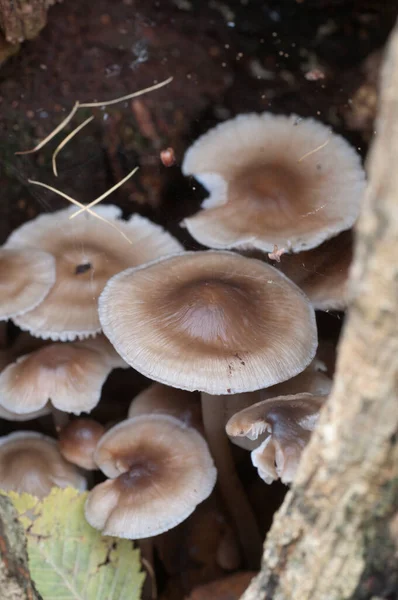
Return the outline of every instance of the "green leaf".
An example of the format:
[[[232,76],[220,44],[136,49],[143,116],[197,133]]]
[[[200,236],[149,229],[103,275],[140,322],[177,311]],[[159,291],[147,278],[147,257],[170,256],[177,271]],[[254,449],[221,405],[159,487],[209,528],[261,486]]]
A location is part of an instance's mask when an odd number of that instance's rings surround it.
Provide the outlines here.
[[[28,542],[29,565],[32,578],[44,600],[139,600],[145,574],[140,571],[140,555],[131,541],[101,535],[86,522],[84,515],[84,505],[87,494],[80,494],[77,490],[70,488],[64,489],[54,488],[48,497],[41,501],[28,494],[18,494],[11,492],[8,495],[14,504],[21,523],[25,529]]]

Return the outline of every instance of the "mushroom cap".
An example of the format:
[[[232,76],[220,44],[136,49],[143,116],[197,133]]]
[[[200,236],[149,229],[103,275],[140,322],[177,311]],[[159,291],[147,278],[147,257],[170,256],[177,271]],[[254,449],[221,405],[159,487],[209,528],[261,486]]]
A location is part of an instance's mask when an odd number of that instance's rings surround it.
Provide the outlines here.
[[[24,356],[19,357],[15,362],[7,366],[0,374],[0,404],[9,411],[20,414],[38,411],[45,407],[49,400],[57,409],[70,413],[90,412],[99,402],[103,384],[111,371],[118,364],[124,364],[108,342],[101,335],[94,339],[67,343],[52,343]]]
[[[51,254],[38,250],[16,248],[12,249],[2,247],[0,251],[0,321],[19,316],[35,308],[42,303],[54,284],[56,279],[55,260]]]
[[[128,417],[130,418],[146,414],[168,414],[180,420],[186,425],[190,427],[201,428],[201,405],[198,397],[194,394],[187,391],[163,385],[164,384],[154,383],[144,390],[133,399],[129,408]]]
[[[199,138],[188,150],[183,161],[182,170],[185,175],[193,175],[210,193],[199,212],[183,222],[193,237],[205,246],[222,249],[239,248],[256,248],[270,253],[275,245],[297,252],[315,247],[330,237],[351,227],[357,218],[365,186],[365,177],[359,156],[344,138],[331,132],[330,128],[313,119],[301,119],[294,115],[289,117],[265,113],[242,115],[220,124]]]
[[[323,395],[315,395],[305,393],[271,398],[255,404],[234,415],[227,424],[226,429],[228,436],[244,436],[254,439],[265,433],[265,439],[251,454],[253,465],[257,467],[260,476],[267,484],[280,477],[283,483],[289,483],[293,480],[303,449],[308,442],[311,434],[318,420],[319,412],[327,397]]]
[[[17,422],[22,421],[27,421],[39,418],[40,417],[45,416],[51,413],[51,408],[49,404],[38,410],[32,412],[20,414],[6,410],[0,403],[0,418],[9,421],[13,421]]]
[[[272,385],[296,375],[310,363],[316,351],[317,339],[314,311],[305,295],[288,279],[266,263],[228,252],[203,251],[179,254],[136,269],[129,269],[113,277],[108,283],[99,300],[100,319],[105,333],[123,359],[137,370],[153,380],[182,389],[199,390],[212,394],[228,394],[254,390]]]
[[[94,459],[104,473],[112,479],[98,485],[90,492],[86,502],[85,511],[87,521],[105,535],[134,539],[147,538],[160,534],[174,527],[187,518],[194,510],[196,506],[210,495],[216,480],[216,471],[205,440],[196,430],[185,426],[181,421],[168,415],[147,415],[129,419],[114,427],[105,434],[98,444]]]
[[[275,266],[285,274],[300,287],[309,298],[315,309],[322,310],[345,310],[349,298],[348,281],[349,271],[353,256],[352,231],[345,231],[314,249],[297,254],[283,255],[280,263]]]
[[[84,214],[70,221],[70,217],[77,209],[72,207],[49,214],[43,214],[23,225],[12,233],[7,242],[7,247],[18,247],[38,248],[50,252],[56,259],[56,282],[44,301],[37,308],[15,318],[15,322],[22,330],[27,330],[34,336],[52,340],[71,341],[77,338],[82,339],[98,333],[101,329],[98,317],[97,304],[98,297],[110,277],[128,267],[139,265],[159,257],[181,251],[181,245],[168,233],[145,218],[135,214],[127,221],[120,220],[121,210],[113,205],[96,207],[96,212],[102,217],[115,222],[120,230],[131,240],[131,244],[117,231],[90,214]]]
[[[41,498],[49,494],[52,487],[59,487],[63,488],[71,486],[81,490],[86,490],[86,480],[75,467],[64,460],[58,450],[56,441],[49,437],[30,431],[19,431],[0,438],[0,489],[5,490],[12,490],[19,493],[25,492]]]
[[[87,470],[96,470],[98,467],[93,458],[98,443],[105,432],[105,428],[95,420],[91,419],[80,418],[69,422],[60,432],[58,444],[60,452],[65,459],[74,464]]]

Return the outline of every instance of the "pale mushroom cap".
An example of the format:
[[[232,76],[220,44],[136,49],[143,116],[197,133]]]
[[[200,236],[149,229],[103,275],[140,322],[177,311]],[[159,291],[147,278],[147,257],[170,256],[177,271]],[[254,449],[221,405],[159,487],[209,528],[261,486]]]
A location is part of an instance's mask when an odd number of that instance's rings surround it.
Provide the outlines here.
[[[113,478],[95,487],[89,494],[85,509],[87,521],[105,535],[134,539],[153,537],[172,528],[187,518],[194,510],[196,506],[210,495],[216,480],[216,470],[205,441],[196,430],[187,427],[179,420],[167,415],[154,415],[131,418],[110,429],[99,442],[95,456],[95,461],[106,475]]]
[[[51,408],[49,404],[38,410],[33,412],[20,414],[6,410],[0,403],[0,418],[4,419],[8,421],[16,421],[14,422],[23,421],[27,421],[51,414]]]
[[[86,480],[75,467],[64,460],[58,450],[56,441],[49,437],[30,431],[20,431],[0,438],[0,490],[10,490],[20,493],[25,492],[41,498],[47,495],[54,486],[63,488],[71,486],[81,490],[86,489]]]
[[[128,417],[130,418],[146,414],[167,414],[181,420],[186,426],[200,428],[201,424],[201,405],[199,400],[193,393],[161,384],[155,383],[144,390],[133,399],[129,408]]]
[[[297,252],[315,247],[330,237],[351,227],[357,218],[365,186],[365,177],[359,156],[346,140],[316,120],[262,113],[242,115],[220,124],[199,138],[187,151],[182,166],[184,174],[193,176],[207,188],[210,194],[197,214],[184,220],[184,224],[195,239],[206,246],[214,248],[256,248],[270,253],[275,245]]]
[[[96,470],[98,467],[94,460],[94,454],[98,443],[105,432],[105,428],[99,423],[92,419],[85,419],[81,418],[69,422],[60,432],[58,441],[59,449],[63,457],[70,462],[86,470]]]
[[[56,408],[65,412],[79,414],[83,412],[90,412],[99,402],[103,384],[116,363],[116,354],[108,343],[101,336],[92,340],[86,340],[79,342],[53,343],[45,346],[27,355],[20,357],[13,363],[7,366],[0,374],[0,404],[9,411],[21,414],[41,410],[50,401]]]
[[[49,253],[38,250],[0,248],[0,320],[6,320],[20,315],[37,307],[45,299],[55,282],[55,259]]]
[[[15,323],[23,330],[27,330],[33,335],[47,339],[67,341],[94,335],[100,331],[97,308],[98,297],[110,277],[128,267],[135,266],[166,255],[181,251],[181,245],[168,233],[145,218],[135,214],[127,221],[120,220],[121,210],[114,205],[96,207],[95,212],[107,219],[115,222],[120,230],[131,240],[131,244],[117,231],[88,213],[71,220],[70,216],[77,210],[73,207],[50,214],[43,214],[13,232],[7,242],[7,247],[23,246],[29,248],[38,248],[51,253],[56,259],[56,282],[45,300],[37,308],[14,319]]]
[[[315,309],[322,310],[344,310],[347,306],[349,297],[348,282],[349,271],[352,260],[353,251],[352,244],[352,231],[345,231],[336,237],[325,242],[318,247],[302,253],[282,256],[281,262],[275,266],[284,273],[301,288],[311,301]]]
[[[212,394],[227,394],[258,389],[272,385],[296,375],[310,363],[316,351],[317,339],[314,311],[305,295],[284,276],[265,263],[228,252],[205,251],[184,253],[135,269],[126,270],[110,280],[99,300],[100,319],[105,333],[123,359],[137,370],[153,380],[182,389],[199,390]]]

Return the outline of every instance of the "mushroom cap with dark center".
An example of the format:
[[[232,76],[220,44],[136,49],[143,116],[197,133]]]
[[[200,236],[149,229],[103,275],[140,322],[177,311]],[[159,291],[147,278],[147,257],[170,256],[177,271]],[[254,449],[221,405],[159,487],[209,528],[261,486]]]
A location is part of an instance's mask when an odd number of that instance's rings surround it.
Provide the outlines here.
[[[96,207],[95,211],[101,216],[114,222],[121,231],[131,240],[131,244],[117,231],[88,213],[71,220],[70,216],[77,210],[73,207],[50,214],[43,214],[14,231],[7,242],[7,247],[21,246],[46,250],[54,256],[56,261],[56,283],[42,304],[35,309],[14,319],[18,326],[36,336],[48,339],[65,341],[84,338],[99,332],[101,328],[98,318],[97,303],[99,295],[110,277],[128,267],[136,266],[157,258],[180,251],[182,246],[167,232],[143,217],[134,214],[127,222],[120,219],[121,210],[113,205]]]
[[[44,497],[51,491],[52,487],[67,487],[71,486],[81,490],[86,489],[86,480],[75,467],[63,459],[58,450],[56,441],[46,436],[30,431],[20,431],[0,438],[0,489],[5,490],[12,490],[19,493],[26,492],[39,497]]]
[[[318,419],[320,409],[326,400],[327,396],[304,393],[267,399],[243,410],[233,416],[228,422],[226,428],[227,434],[232,437],[239,436],[245,436],[254,439],[263,434],[267,434],[265,439],[251,454],[253,464],[258,468],[260,476],[268,483],[279,477],[285,483],[290,483],[294,477],[303,449],[308,442]]]
[[[99,305],[100,320],[105,333],[123,359],[137,370],[152,379],[182,389],[205,391],[210,394],[227,394],[264,388],[292,377],[304,369],[311,361],[316,351],[317,339],[314,312],[308,300],[300,290],[282,274],[263,262],[243,257],[233,253],[205,251],[180,254],[139,268],[126,270],[110,280],[100,298]]]
[[[214,248],[255,248],[269,252],[276,246],[296,252],[314,247],[341,231],[350,228],[357,218],[365,185],[365,178],[358,153],[341,136],[332,133],[328,127],[314,120],[263,113],[242,115],[220,124],[198,139],[187,151],[182,167],[185,175],[194,175],[211,193],[203,203],[201,211],[185,220],[184,224],[195,239],[204,245]]]
[[[170,529],[187,518],[199,503],[209,496],[215,484],[216,472],[206,443],[197,431],[184,425],[181,421],[168,415],[147,415],[129,419],[112,428],[100,440],[94,458],[101,470],[111,479],[95,487],[88,496],[85,511],[88,522],[106,535],[136,539],[154,536]]]
[[[58,410],[78,414],[91,411],[99,402],[102,386],[112,369],[124,363],[104,337],[99,335],[97,338],[80,342],[52,343],[24,356],[19,357],[15,362],[7,366],[0,374],[0,404],[9,411],[22,414],[40,410],[50,401]]]
[[[55,260],[51,254],[38,250],[18,248],[11,249],[0,248],[0,320],[5,320],[22,314],[35,308],[42,303],[54,284],[56,279]]]
[[[98,443],[105,432],[104,427],[95,420],[86,418],[80,418],[69,422],[61,431],[59,435],[59,449],[63,457],[70,462],[78,466],[87,470],[93,470],[98,469],[93,457]]]

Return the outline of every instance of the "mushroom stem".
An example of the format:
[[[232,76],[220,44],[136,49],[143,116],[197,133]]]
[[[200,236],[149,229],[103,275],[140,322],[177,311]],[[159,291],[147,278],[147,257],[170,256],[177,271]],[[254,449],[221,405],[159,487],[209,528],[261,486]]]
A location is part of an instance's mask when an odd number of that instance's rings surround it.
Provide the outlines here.
[[[236,471],[228,438],[225,431],[225,424],[223,398],[202,393],[202,415],[207,441],[218,472],[218,485],[228,512],[234,525],[239,540],[246,564],[246,569],[259,569],[262,547],[262,540],[253,511]]]
[[[62,429],[69,423],[69,414],[56,408],[52,405],[52,414],[54,426],[57,433],[58,435]]]

